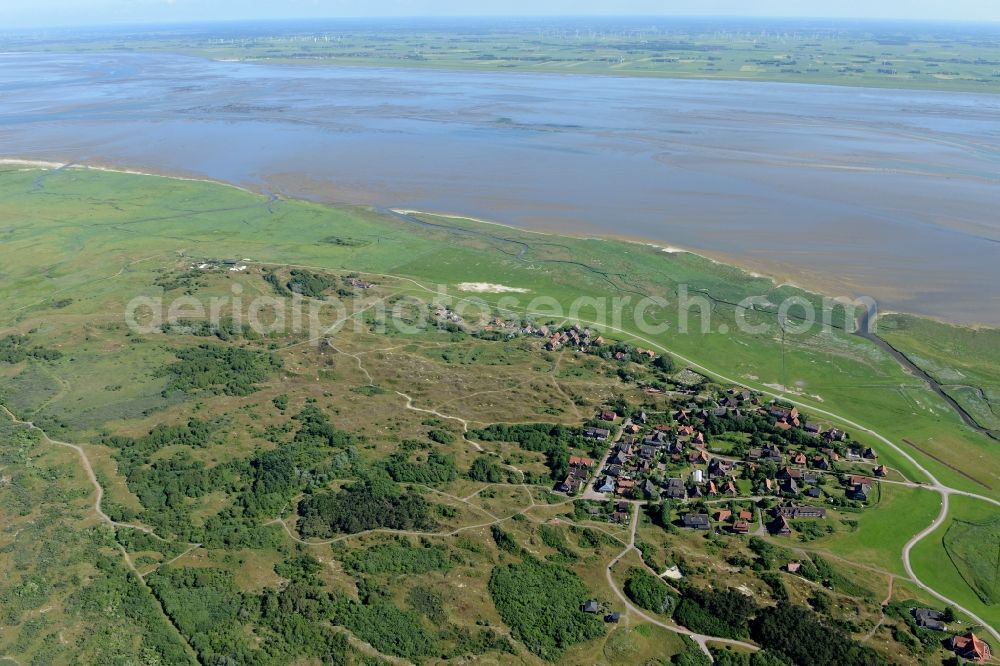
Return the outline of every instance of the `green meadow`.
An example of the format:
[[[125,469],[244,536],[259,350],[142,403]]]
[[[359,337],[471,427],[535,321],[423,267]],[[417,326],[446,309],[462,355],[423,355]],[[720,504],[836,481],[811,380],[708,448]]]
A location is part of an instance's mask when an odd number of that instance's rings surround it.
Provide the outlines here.
[[[987,592],[996,590],[996,565],[999,552],[996,532],[997,508],[963,496],[953,496],[950,501],[948,518],[940,527],[915,546],[911,554],[912,564],[916,574],[927,584],[944,593],[995,626],[1000,622],[1000,606],[994,597],[992,603],[986,603],[982,598]],[[971,540],[963,541],[959,532]]]
[[[851,529],[841,528],[833,535],[817,539],[808,543],[808,548],[828,551],[847,560],[883,569],[897,575],[906,576],[900,555],[906,542],[914,535],[931,523],[939,512],[940,498],[937,492],[883,483],[880,487],[880,494],[877,508],[857,515],[844,514],[844,518],[857,520],[858,526]]]
[[[908,315],[892,314],[879,320],[879,334],[940,383],[947,393],[963,406],[980,426],[1000,434],[1000,330],[989,328],[974,328],[951,325]]]

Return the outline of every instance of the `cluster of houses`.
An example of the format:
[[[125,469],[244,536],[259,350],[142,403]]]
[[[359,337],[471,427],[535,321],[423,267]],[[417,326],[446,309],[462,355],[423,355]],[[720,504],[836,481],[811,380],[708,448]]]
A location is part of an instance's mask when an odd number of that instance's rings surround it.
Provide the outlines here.
[[[581,328],[577,323],[572,326],[558,330],[552,330],[544,325],[535,329],[529,324],[521,333],[547,338],[545,349],[549,351],[554,351],[562,347],[570,347],[586,353],[593,346],[600,346],[604,344],[604,340],[602,336],[594,334],[587,328]]]
[[[206,270],[215,270],[220,268],[225,268],[230,272],[243,272],[247,270],[248,266],[237,259],[214,260],[214,259],[196,263],[190,266],[191,269]]]
[[[835,504],[845,500],[869,503],[877,478],[888,474],[884,465],[875,466],[872,476],[850,472],[864,462],[877,463],[877,452],[854,444],[845,432],[812,424],[794,407],[761,403],[759,395],[745,389],[733,388],[713,399],[675,406],[670,413],[637,411],[628,417],[610,409],[603,410],[581,433],[587,441],[609,443],[610,449],[601,464],[580,456],[571,457],[568,472],[559,489],[567,493],[610,496],[625,503],[620,522],[627,522],[627,504],[624,500],[672,500],[682,502],[712,498],[737,500],[742,497],[773,496],[783,498],[784,503],[774,509],[772,519],[766,520],[766,530],[778,536],[792,533],[792,520],[825,518],[827,509],[801,502],[810,499]],[[768,442],[743,450],[745,455],[726,456],[709,451],[707,435],[718,419],[742,415],[771,418],[773,423],[801,429],[816,440],[796,438],[797,446]],[[746,534],[753,531],[753,517],[749,511],[723,509],[713,517],[716,525],[735,534]],[[705,512],[690,512],[681,517],[681,525],[694,529],[712,530],[713,519]],[[834,492],[836,485],[828,482],[836,474],[842,490]]]
[[[594,466],[593,460],[589,458],[577,456],[571,456],[569,462],[569,468],[567,476],[560,486],[560,490],[569,494],[576,494],[582,491],[585,487],[590,477],[591,472]]]
[[[714,517],[716,522],[732,533],[739,534],[749,534],[754,521],[753,511],[745,509],[735,511],[725,508],[717,511]],[[698,530],[710,530],[712,526],[712,521],[707,513],[697,512],[690,512],[681,517],[681,525],[686,528]]]
[[[787,502],[771,510],[773,518],[766,527],[771,534],[780,536],[791,534],[790,520],[805,519],[821,519],[826,517],[826,508],[803,505]],[[715,513],[714,518],[715,522],[731,532],[737,534],[747,534],[751,532],[754,519],[754,512],[747,508],[733,510],[728,508],[722,508]],[[700,512],[689,512],[681,517],[681,525],[687,528],[699,530],[711,530],[713,522],[708,514]]]
[[[992,650],[989,644],[976,636],[972,631],[967,633],[952,635],[946,642],[947,647],[957,655],[962,660],[975,663],[985,663],[992,660]],[[911,613],[916,624],[920,627],[940,632],[948,631],[944,613],[931,608],[912,608]]]
[[[741,494],[736,479],[741,471],[756,472],[760,464],[782,465],[773,478],[758,478],[754,493],[821,499],[823,475],[834,471],[837,462],[877,461],[877,453],[871,448],[836,446],[831,443],[848,441],[846,433],[834,428],[825,430],[815,426],[816,448],[784,451],[776,444],[751,447],[741,461],[711,454],[708,450],[705,433],[709,419],[738,412],[768,414],[777,422],[800,428],[803,420],[796,408],[773,405],[761,406],[756,395],[747,390],[733,389],[709,407],[688,403],[671,414],[670,424],[652,422],[643,410],[625,420],[603,467],[598,472],[594,491],[634,499],[736,497]],[[863,502],[869,501],[874,479],[866,476],[852,476],[847,479],[846,499]],[[608,442],[619,416],[608,409],[600,414],[599,420],[610,427],[590,426],[583,431],[584,438]],[[695,467],[686,480],[680,475],[669,475],[667,471],[690,467]],[[883,464],[872,469],[876,478],[889,473]],[[568,481],[563,488],[575,493],[581,486]]]
[[[374,284],[363,279],[356,277],[352,276],[345,278],[345,283],[349,286],[353,288],[366,290],[374,287]]]

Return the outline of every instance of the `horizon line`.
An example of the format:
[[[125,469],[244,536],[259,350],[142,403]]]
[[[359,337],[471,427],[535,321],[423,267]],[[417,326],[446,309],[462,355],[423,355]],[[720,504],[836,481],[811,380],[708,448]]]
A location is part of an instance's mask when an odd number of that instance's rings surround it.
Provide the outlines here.
[[[550,14],[528,15],[498,14],[410,15],[401,14],[397,15],[347,16],[324,16],[320,17],[300,16],[278,17],[193,19],[107,23],[109,22],[12,26],[0,34],[36,30],[56,30],[86,28],[94,29],[113,28],[143,28],[191,26],[223,24],[317,22],[349,21],[349,22],[407,20],[434,21],[507,20],[521,21],[618,19],[625,20],[677,20],[734,21],[739,20],[762,21],[814,21],[832,23],[885,23],[995,27],[1000,29],[1000,19],[965,19],[943,18],[817,16],[783,15],[728,15],[664,14]]]

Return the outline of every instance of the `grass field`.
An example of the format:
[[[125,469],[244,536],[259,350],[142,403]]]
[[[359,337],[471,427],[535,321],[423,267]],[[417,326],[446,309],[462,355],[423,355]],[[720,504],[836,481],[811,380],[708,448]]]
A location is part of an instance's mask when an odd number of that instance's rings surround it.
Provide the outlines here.
[[[878,510],[858,515],[845,514],[845,517],[858,520],[859,526],[853,531],[842,527],[833,535],[809,542],[808,547],[828,551],[853,562],[871,565],[898,575],[905,575],[900,556],[904,545],[912,536],[931,523],[939,510],[940,498],[937,493],[887,484],[881,484]]]
[[[539,72],[764,81],[985,92],[1000,92],[1000,63],[996,56],[1000,35],[992,26],[864,23],[781,20],[760,21],[724,19],[666,20],[651,18],[624,19],[562,19],[395,22],[350,21],[260,26],[217,26],[210,31],[180,27],[123,35],[107,31],[77,32],[54,47],[52,35],[11,34],[0,40],[4,50],[137,51],[172,51],[218,59],[315,64],[444,68],[483,71]]]
[[[943,544],[951,562],[962,576],[963,580],[974,590],[982,602],[988,605],[996,605],[1000,594],[1000,580],[997,575],[1000,564],[1000,517],[987,522],[970,522],[954,519],[943,537]]]
[[[945,545],[949,531],[958,524],[960,530],[969,525],[992,525],[997,516],[996,509],[977,501],[963,497],[952,497],[948,519],[934,532],[915,546],[912,552],[912,562],[916,572],[926,583],[939,590],[948,590],[947,594],[995,626],[1000,622],[1000,604],[985,604],[975,590],[966,580],[958,566],[953,562]],[[968,574],[980,576],[980,585],[990,585],[990,572],[995,585],[996,547],[994,540],[991,548],[988,542],[982,544],[974,543],[952,544],[958,546],[958,554],[966,558],[967,564],[958,565]],[[995,539],[995,533],[991,531],[985,535]]]
[[[879,319],[879,334],[918,366],[938,381],[950,395],[964,407],[976,421],[986,429],[1000,432],[1000,331],[995,329],[960,327],[906,315],[892,314]]]

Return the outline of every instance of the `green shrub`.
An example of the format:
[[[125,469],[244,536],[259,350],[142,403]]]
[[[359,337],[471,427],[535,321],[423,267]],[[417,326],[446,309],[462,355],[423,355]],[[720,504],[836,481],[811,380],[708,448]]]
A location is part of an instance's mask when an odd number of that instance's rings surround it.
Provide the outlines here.
[[[531,652],[548,661],[558,660],[567,649],[580,642],[601,636],[604,630],[601,618],[581,611],[582,604],[587,600],[589,593],[582,580],[575,573],[555,564],[529,559],[524,562],[495,567],[489,580],[489,591],[500,616],[511,629],[514,637],[523,642]]]
[[[664,582],[644,569],[633,568],[628,571],[628,575],[624,587],[625,594],[637,605],[647,610],[659,613],[669,614],[676,603],[677,597]]]

